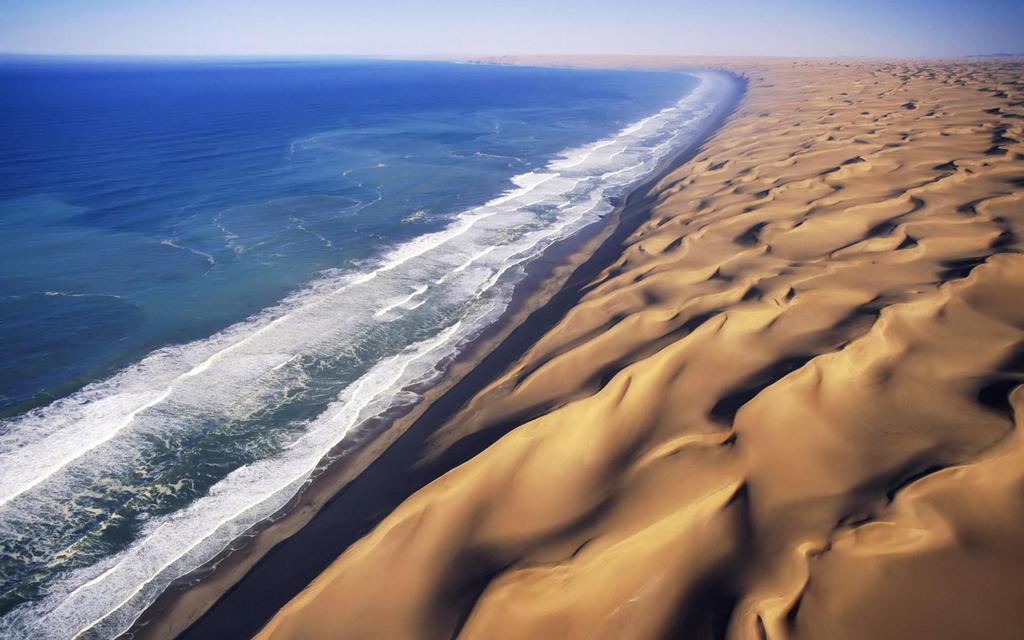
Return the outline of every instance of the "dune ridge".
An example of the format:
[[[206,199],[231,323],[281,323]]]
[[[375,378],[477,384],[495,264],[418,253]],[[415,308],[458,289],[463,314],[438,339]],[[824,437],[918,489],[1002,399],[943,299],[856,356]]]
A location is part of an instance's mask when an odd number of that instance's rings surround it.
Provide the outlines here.
[[[665,637],[796,638],[1019,637],[1024,625],[1024,389],[1024,63],[1018,60],[947,62],[702,60],[744,74],[749,88],[738,110],[697,156],[651,189],[656,201],[646,221],[560,322],[436,432],[422,458],[424,466],[467,438],[504,434],[480,454],[437,479],[405,501],[272,619],[258,638],[652,638]],[[617,64],[687,67],[694,60],[638,58]],[[609,64],[609,59],[588,58],[573,64]]]

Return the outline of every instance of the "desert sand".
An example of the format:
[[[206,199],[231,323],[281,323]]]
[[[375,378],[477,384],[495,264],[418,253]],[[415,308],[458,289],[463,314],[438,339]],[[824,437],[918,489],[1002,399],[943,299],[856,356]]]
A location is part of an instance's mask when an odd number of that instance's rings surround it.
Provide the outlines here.
[[[934,62],[633,59],[631,65],[728,67],[748,79],[747,91],[737,111],[692,160],[652,187],[650,216],[559,322],[435,433],[422,457],[423,466],[474,434],[503,433],[490,447],[413,494],[273,618],[260,638],[683,638],[1024,638],[1024,240],[1024,65],[1016,60]],[[573,64],[609,64],[607,59],[578,59]]]

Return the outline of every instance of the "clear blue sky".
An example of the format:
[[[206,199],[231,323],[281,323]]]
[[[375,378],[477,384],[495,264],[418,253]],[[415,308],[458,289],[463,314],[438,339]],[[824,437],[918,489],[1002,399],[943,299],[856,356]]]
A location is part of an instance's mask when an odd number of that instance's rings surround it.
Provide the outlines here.
[[[1024,0],[862,0],[858,1],[748,0],[334,0],[0,0],[0,52],[195,55],[582,53],[939,56],[1024,50]]]

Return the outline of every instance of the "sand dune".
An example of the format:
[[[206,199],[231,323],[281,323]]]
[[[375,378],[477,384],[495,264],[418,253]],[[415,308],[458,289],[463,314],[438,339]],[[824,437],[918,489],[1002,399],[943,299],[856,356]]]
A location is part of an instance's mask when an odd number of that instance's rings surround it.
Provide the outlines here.
[[[1019,61],[921,63],[710,60],[744,74],[750,84],[738,111],[696,157],[656,185],[651,215],[573,309],[514,365],[435,433],[424,463],[477,433],[505,433],[492,446],[410,497],[275,617],[260,638],[611,638],[706,637],[753,638],[1021,638],[1024,617],[1024,315],[1024,67]],[[688,60],[637,60],[634,64],[672,66]]]

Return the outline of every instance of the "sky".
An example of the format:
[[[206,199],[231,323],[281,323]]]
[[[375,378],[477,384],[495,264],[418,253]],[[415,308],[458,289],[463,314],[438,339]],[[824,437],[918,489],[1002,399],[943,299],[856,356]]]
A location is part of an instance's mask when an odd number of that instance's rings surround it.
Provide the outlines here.
[[[847,1],[765,0],[287,0],[0,0],[0,53],[229,56],[332,55],[443,55],[565,53],[821,56],[953,56],[1024,51],[1024,0],[853,0]]]

